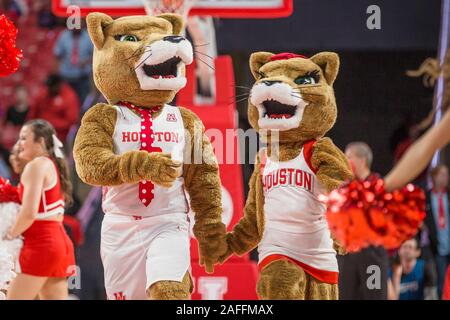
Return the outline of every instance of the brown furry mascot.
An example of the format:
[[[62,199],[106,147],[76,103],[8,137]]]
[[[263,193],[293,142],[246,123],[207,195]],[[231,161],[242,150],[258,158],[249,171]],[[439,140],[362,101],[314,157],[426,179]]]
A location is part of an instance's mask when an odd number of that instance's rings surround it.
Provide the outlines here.
[[[227,237],[229,251],[219,259],[223,261],[233,253],[241,255],[258,246],[260,277],[257,287],[258,296],[263,299],[338,299],[337,283],[338,273],[335,248],[325,219],[326,205],[320,201],[320,195],[336,188],[344,181],[353,177],[345,155],[325,135],[333,126],[337,116],[337,108],[332,85],[338,73],[339,59],[337,54],[328,52],[320,53],[310,58],[290,53],[278,54],[259,52],[250,57],[250,67],[256,81],[251,90],[248,113],[250,123],[267,143],[267,149],[260,150],[249,185],[250,189],[243,217]]]
[[[74,155],[78,174],[83,181],[89,184],[103,187],[103,209],[106,213],[102,226],[101,255],[105,270],[105,284],[108,299],[189,299],[192,289],[190,271],[188,204],[185,191],[189,194],[191,207],[195,213],[194,233],[199,243],[200,262],[205,265],[208,272],[212,272],[214,261],[226,251],[225,227],[221,220],[221,185],[218,172],[218,166],[209,140],[204,134],[204,127],[196,115],[186,109],[167,105],[186,83],[185,66],[193,61],[192,45],[182,36],[183,22],[179,16],[168,14],[157,16],[136,16],[124,17],[114,20],[105,14],[94,13],[87,16],[88,31],[95,46],[93,62],[95,84],[109,102],[94,105],[84,116],[74,146]]]

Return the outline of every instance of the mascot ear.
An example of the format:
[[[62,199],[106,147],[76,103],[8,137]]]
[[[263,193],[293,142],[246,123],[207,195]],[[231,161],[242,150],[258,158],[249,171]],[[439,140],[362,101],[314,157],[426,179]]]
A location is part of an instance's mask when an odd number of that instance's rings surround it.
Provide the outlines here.
[[[93,43],[98,50],[102,49],[105,41],[104,28],[115,21],[111,17],[103,13],[98,12],[94,12],[87,15],[86,21],[87,23],[87,28],[91,39]]]
[[[184,29],[184,23],[183,19],[180,15],[168,13],[164,14],[161,14],[156,17],[164,19],[168,21],[172,24],[172,33],[175,35],[180,35]]]
[[[331,52],[322,52],[317,54],[309,59],[319,66],[322,70],[324,74],[326,80],[329,85],[333,84],[337,76],[339,69],[340,62],[338,54]]]
[[[270,61],[270,58],[275,54],[268,52],[258,52],[251,54],[249,62],[250,62],[250,69],[256,80],[260,77],[258,72],[259,70],[262,66]]]

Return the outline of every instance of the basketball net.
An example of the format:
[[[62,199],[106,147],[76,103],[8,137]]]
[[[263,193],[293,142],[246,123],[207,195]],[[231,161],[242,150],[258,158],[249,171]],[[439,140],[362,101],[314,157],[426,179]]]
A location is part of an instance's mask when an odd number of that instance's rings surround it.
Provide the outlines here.
[[[190,11],[197,0],[142,0],[147,14],[153,16],[165,13],[173,13],[181,15],[186,22]]]

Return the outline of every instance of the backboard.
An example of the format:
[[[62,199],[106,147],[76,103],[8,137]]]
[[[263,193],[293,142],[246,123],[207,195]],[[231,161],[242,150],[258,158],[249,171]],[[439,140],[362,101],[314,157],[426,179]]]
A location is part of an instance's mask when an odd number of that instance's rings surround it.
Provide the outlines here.
[[[195,4],[190,11],[188,15],[199,16],[209,16],[225,18],[277,18],[286,17],[292,14],[293,10],[293,0],[196,0]],[[82,17],[91,12],[97,11],[106,13],[113,16],[136,15],[141,15],[146,14],[142,0],[52,0],[52,9],[55,14],[62,17],[71,15],[73,11],[66,12],[69,6],[79,6]]]

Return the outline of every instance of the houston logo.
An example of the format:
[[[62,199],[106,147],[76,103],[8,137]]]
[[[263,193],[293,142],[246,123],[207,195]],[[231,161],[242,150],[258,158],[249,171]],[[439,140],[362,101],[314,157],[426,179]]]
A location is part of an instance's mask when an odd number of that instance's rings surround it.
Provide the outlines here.
[[[294,186],[302,188],[312,193],[314,178],[312,174],[298,169],[288,168],[286,169],[281,169],[273,171],[263,177],[263,182],[264,192],[268,192],[273,188],[280,186]]]
[[[181,135],[177,132],[155,132],[154,135],[154,141],[161,142],[173,142],[178,143],[179,141],[179,135]],[[140,136],[141,138],[142,133],[138,132],[128,131],[123,131],[122,134],[122,142],[136,142],[140,141]]]

